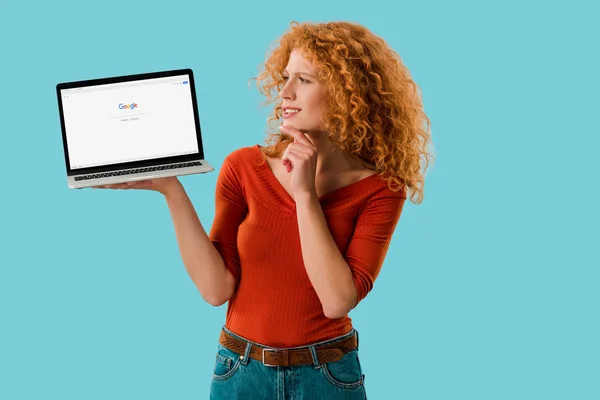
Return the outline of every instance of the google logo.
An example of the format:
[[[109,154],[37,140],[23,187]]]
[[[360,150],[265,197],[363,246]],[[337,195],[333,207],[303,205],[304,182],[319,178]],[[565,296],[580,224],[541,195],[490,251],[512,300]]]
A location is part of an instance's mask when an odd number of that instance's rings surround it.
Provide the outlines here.
[[[120,103],[118,107],[122,110],[127,109],[129,109],[133,110],[133,109],[138,107],[138,104],[134,102],[135,103],[127,104]]]

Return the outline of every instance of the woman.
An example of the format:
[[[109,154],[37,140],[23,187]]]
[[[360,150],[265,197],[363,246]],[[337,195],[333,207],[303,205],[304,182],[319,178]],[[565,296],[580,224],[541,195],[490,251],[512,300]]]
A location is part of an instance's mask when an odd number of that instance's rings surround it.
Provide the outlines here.
[[[217,349],[211,392],[212,399],[366,399],[364,378],[358,356],[358,334],[347,314],[369,293],[380,270],[403,207],[407,191],[412,191],[411,201],[421,203],[423,194],[422,158],[428,164],[429,125],[416,86],[399,57],[384,41],[360,25],[342,22],[315,24],[293,23],[267,61],[257,81],[269,104],[275,102],[273,121],[284,120],[277,133],[269,133],[266,146],[257,145],[238,149],[227,156],[219,173],[216,191],[216,212],[210,235],[206,234],[180,182],[174,177],[104,187],[151,189],[164,194],[172,216],[180,251],[187,271],[206,301],[216,306],[229,302]]]

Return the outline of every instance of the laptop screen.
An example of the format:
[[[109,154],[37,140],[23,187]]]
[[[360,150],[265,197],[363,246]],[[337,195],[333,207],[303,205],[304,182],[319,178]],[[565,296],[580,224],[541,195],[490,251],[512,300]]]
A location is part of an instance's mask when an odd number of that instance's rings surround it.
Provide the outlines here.
[[[60,90],[61,94],[69,159],[71,169],[76,169],[180,155],[198,153],[198,148],[190,81],[188,75],[173,76]]]

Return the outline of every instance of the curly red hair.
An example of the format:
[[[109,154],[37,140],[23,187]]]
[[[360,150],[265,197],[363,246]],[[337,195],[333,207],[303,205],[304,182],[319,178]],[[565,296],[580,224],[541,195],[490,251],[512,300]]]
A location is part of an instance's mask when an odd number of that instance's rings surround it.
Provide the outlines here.
[[[293,143],[293,136],[277,132],[272,123],[282,117],[282,105],[279,93],[285,83],[281,73],[286,68],[292,49],[299,49],[304,57],[318,68],[320,77],[328,86],[327,110],[322,117],[322,129],[329,133],[329,139],[350,156],[374,165],[381,178],[387,179],[389,188],[395,191],[406,190],[411,192],[410,200],[419,205],[423,198],[424,175],[432,155],[426,151],[431,140],[430,121],[423,110],[419,88],[411,78],[399,55],[380,38],[361,25],[347,22],[309,23],[300,23],[293,21],[290,25],[291,29],[280,38],[279,46],[273,50],[264,65],[264,69],[255,79],[261,93],[268,97],[263,106],[276,102],[274,112],[267,120],[270,130],[265,141],[265,156],[280,157],[289,143]]]

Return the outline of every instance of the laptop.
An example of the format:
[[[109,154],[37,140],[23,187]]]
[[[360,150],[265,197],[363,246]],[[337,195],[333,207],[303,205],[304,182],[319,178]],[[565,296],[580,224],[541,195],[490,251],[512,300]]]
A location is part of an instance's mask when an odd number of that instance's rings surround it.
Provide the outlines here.
[[[193,73],[190,68],[166,71],[80,81],[60,83],[56,85],[68,184],[69,188],[79,188],[172,176],[206,173],[215,170],[205,159],[202,141]]]

